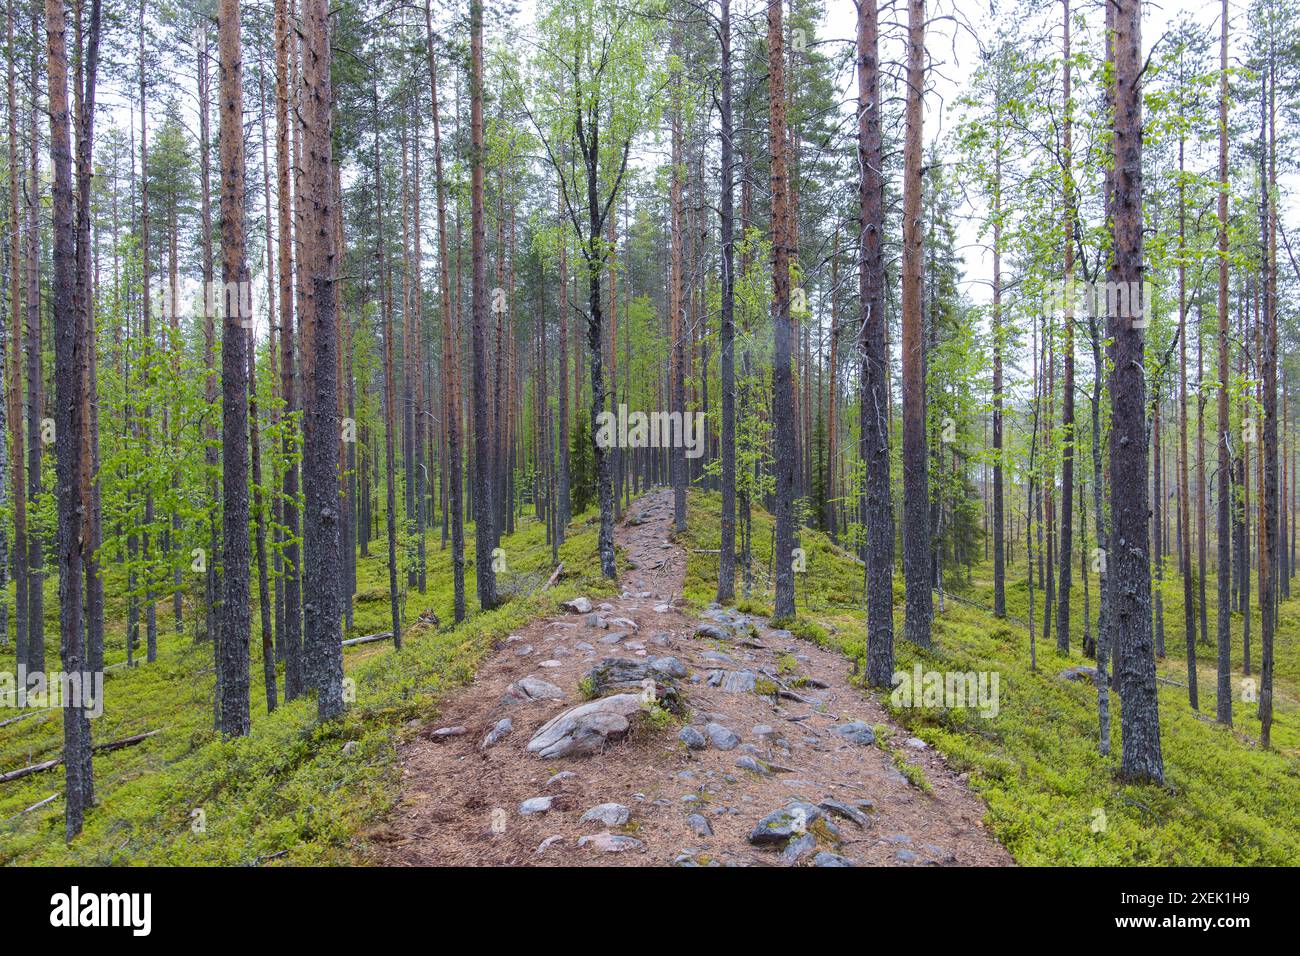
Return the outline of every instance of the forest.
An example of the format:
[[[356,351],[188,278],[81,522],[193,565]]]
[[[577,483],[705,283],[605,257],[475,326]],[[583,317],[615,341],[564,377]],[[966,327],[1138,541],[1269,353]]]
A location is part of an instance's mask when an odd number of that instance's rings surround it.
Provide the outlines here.
[[[5,122],[0,160],[0,861],[7,865],[1294,865],[1300,858],[1300,600],[1294,600],[1300,455],[1300,234],[1300,4],[1280,0],[501,0],[4,0]]]

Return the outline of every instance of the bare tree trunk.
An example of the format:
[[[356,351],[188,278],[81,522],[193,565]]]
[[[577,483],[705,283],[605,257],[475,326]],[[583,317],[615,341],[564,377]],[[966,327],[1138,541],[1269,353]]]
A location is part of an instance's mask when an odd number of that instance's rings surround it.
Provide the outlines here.
[[[923,260],[921,211],[922,115],[925,0],[909,0],[906,118],[904,152],[903,264],[902,277],[902,349],[904,424],[904,478],[903,541],[906,594],[906,639],[920,646],[929,646],[932,615],[927,437],[926,430],[925,367],[921,289]]]
[[[56,454],[61,663],[66,674],[83,674],[87,663],[83,629],[84,512],[89,503],[82,497],[89,483],[83,452],[83,431],[87,426],[85,411],[86,350],[91,341],[84,323],[84,313],[75,306],[76,267],[65,16],[62,0],[46,0],[47,72],[50,124],[50,151],[53,169],[53,248],[52,303],[55,349],[56,419]],[[84,813],[92,805],[91,738],[87,702],[84,698],[64,708],[65,838],[69,841],[81,831]]]
[[[487,357],[486,350],[487,296],[484,253],[483,179],[484,175],[483,86],[483,9],[482,0],[470,0],[471,50],[470,88],[471,98],[471,197],[473,389],[475,459],[473,498],[475,519],[477,592],[481,608],[487,611],[497,605],[496,581],[492,558],[494,514],[492,506],[491,453],[487,385]]]
[[[719,356],[721,399],[721,508],[719,574],[716,601],[729,604],[735,597],[736,473],[736,431],[734,345],[734,203],[731,32],[730,0],[721,0],[719,35],[721,47],[720,105],[721,119],[720,147],[721,151],[721,285],[720,350]]]
[[[305,494],[304,551],[312,557],[304,591],[306,668],[309,686],[317,692],[318,718],[324,722],[343,711],[341,624],[344,597],[338,487],[340,426],[337,402],[337,336],[335,284],[339,280],[333,205],[340,200],[334,193],[328,0],[303,0],[302,116],[305,158],[302,177],[304,222],[302,241],[304,274],[304,434],[303,473]]]
[[[1118,314],[1108,316],[1108,333],[1112,341],[1111,402],[1111,497],[1114,543],[1107,558],[1113,586],[1114,630],[1119,648],[1117,677],[1123,705],[1121,712],[1122,743],[1121,776],[1127,780],[1163,783],[1163,773],[1151,625],[1151,582],[1148,528],[1146,403],[1143,367],[1144,326]],[[1143,275],[1142,244],[1142,189],[1140,0],[1117,0],[1114,13],[1114,82],[1111,91],[1114,129],[1113,256],[1109,279],[1119,288],[1140,289]]]
[[[436,63],[434,55],[430,3],[425,0],[426,52],[429,76],[432,113],[438,232],[439,278],[442,319],[442,342],[443,412],[447,451],[444,466],[448,481],[448,509],[450,513],[454,586],[454,613],[457,624],[465,618],[464,544],[461,435],[459,425],[459,345],[455,318],[450,298],[451,270],[447,247],[446,224],[446,186],[443,172]],[[562,463],[562,467],[567,479],[567,465]]]
[[[776,584],[774,619],[792,619],[795,613],[794,551],[796,539],[795,517],[793,510],[796,483],[797,453],[794,430],[795,398],[791,375],[792,335],[790,276],[791,228],[786,154],[787,148],[785,77],[781,0],[768,0],[767,12],[769,81],[769,147],[771,155],[771,173],[774,364],[773,372],[772,413],[774,436],[774,509],[776,521],[773,555]]]
[[[28,548],[26,508],[27,483],[24,456],[21,348],[23,340],[21,302],[21,282],[22,264],[19,207],[19,175],[17,140],[16,51],[14,36],[14,0],[9,0],[6,12],[6,27],[8,54],[8,114],[9,228],[11,233],[9,247],[9,291],[10,337],[6,371],[6,402],[10,441],[10,452],[13,475],[14,540],[12,554],[15,589],[15,665],[28,663]]]
[[[1062,451],[1059,556],[1059,586],[1056,609],[1057,646],[1059,653],[1068,654],[1070,647],[1070,594],[1072,583],[1074,466],[1075,448],[1074,366],[1075,337],[1074,332],[1073,295],[1066,293],[1063,320],[1065,334],[1062,391]],[[1063,169],[1064,241],[1064,287],[1072,292],[1074,277],[1074,250],[1073,233],[1075,194],[1072,161],[1072,102],[1071,13],[1070,0],[1063,0],[1063,94],[1064,106],[1062,164]]]
[[[281,376],[281,384],[286,419],[291,421],[300,408],[296,378],[295,314],[293,213],[291,202],[291,166],[293,162],[289,141],[290,83],[289,79],[290,35],[287,0],[275,0],[276,56],[276,116],[277,210]],[[298,452],[297,430],[291,425],[285,428],[282,452],[287,462],[283,482],[283,521],[285,526],[284,573],[281,586],[284,592],[284,624],[282,642],[285,655],[285,700],[291,702],[306,691],[302,643],[301,578],[299,554],[298,467],[295,459]]]
[[[669,319],[671,395],[671,410],[682,416],[683,431],[686,426],[685,362],[686,358],[683,283],[683,245],[686,239],[683,217],[683,103],[682,65],[678,64],[672,79],[673,99],[671,121],[672,174],[670,183],[671,257],[669,285]],[[686,500],[687,466],[683,442],[676,442],[669,452],[674,504],[674,531],[686,531]],[[682,29],[679,22],[673,26],[670,54],[676,56],[682,41]]]
[[[1232,725],[1231,654],[1231,467],[1229,400],[1228,275],[1227,192],[1219,190],[1217,211],[1218,229],[1218,357],[1220,385],[1217,398],[1218,426],[1218,475],[1217,523],[1218,545],[1216,640],[1217,645],[1216,718],[1223,723]],[[1228,2],[1223,0],[1221,7],[1219,127],[1219,174],[1223,183],[1228,181],[1228,64]],[[1192,634],[1189,622],[1189,681],[1192,667]],[[1202,601],[1205,586],[1202,579]]]

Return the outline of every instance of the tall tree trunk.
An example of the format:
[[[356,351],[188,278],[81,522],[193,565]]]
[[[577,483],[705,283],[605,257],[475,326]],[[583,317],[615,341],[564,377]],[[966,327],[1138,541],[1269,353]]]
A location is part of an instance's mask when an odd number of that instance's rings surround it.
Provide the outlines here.
[[[721,263],[720,288],[721,302],[719,363],[721,396],[721,506],[719,570],[716,601],[729,604],[735,597],[736,473],[736,431],[734,341],[735,334],[734,315],[734,164],[730,0],[721,0],[719,31],[721,50],[720,99],[721,201],[720,218]]]
[[[861,176],[859,187],[859,269],[861,380],[860,405],[860,456],[865,463],[865,484],[859,500],[866,528],[867,663],[866,678],[871,687],[891,687],[894,679],[893,580],[895,539],[890,476],[890,427],[887,395],[888,343],[884,305],[882,131],[880,107],[879,24],[876,0],[858,0],[857,39],[858,75],[858,153]]]
[[[767,11],[769,78],[769,147],[771,155],[771,173],[774,361],[772,403],[772,416],[774,435],[774,509],[776,521],[773,555],[776,579],[774,617],[778,619],[792,619],[795,613],[794,551],[796,539],[795,517],[793,509],[796,482],[797,450],[794,431],[795,397],[791,375],[792,335],[790,275],[791,229],[786,153],[788,146],[786,123],[785,69],[783,51],[782,0],[768,0]]]
[[[685,346],[683,247],[686,237],[684,222],[683,183],[683,88],[682,65],[679,61],[672,78],[671,153],[672,170],[670,184],[671,254],[669,286],[669,329],[671,392],[671,410],[682,417],[683,435],[686,427]],[[669,454],[674,505],[674,531],[686,531],[686,500],[687,464],[683,441],[674,442]],[[675,59],[682,44],[682,29],[679,22],[673,27],[670,54]]]
[[[493,531],[491,440],[489,425],[486,340],[487,296],[485,267],[483,189],[485,155],[483,121],[483,0],[470,0],[471,50],[470,88],[471,98],[471,215],[473,388],[475,463],[473,479],[473,500],[475,520],[477,592],[481,609],[488,610],[497,605],[496,581],[492,555],[494,538]]]
[[[56,437],[57,511],[61,660],[64,673],[84,675],[87,663],[83,627],[84,510],[89,506],[83,495],[89,483],[83,453],[83,431],[87,426],[85,410],[86,351],[91,342],[82,311],[75,307],[76,266],[65,15],[62,0],[46,0],[47,72],[50,125],[50,152],[53,169],[53,243],[52,306],[55,348],[56,426]],[[64,707],[65,837],[69,841],[81,831],[84,814],[93,801],[89,707],[83,692],[82,699]]]
[[[450,514],[454,587],[454,615],[457,624],[465,618],[464,544],[461,435],[459,425],[459,346],[455,317],[451,303],[451,266],[447,250],[446,219],[446,186],[443,169],[436,62],[434,54],[430,2],[425,1],[427,67],[429,73],[437,205],[439,280],[442,321],[442,347],[443,411],[447,450],[445,466],[448,482],[448,499],[447,510]]]
[[[1121,712],[1122,748],[1120,776],[1133,781],[1163,783],[1163,775],[1151,623],[1151,581],[1147,491],[1148,451],[1144,371],[1144,330],[1131,316],[1109,315],[1108,332],[1113,344],[1110,388],[1112,411],[1110,454],[1114,546],[1107,557],[1112,581],[1114,628],[1119,650],[1117,678],[1123,705]],[[1114,12],[1114,82],[1110,91],[1114,123],[1113,224],[1113,258],[1109,278],[1116,288],[1132,289],[1129,306],[1134,304],[1143,279],[1140,0],[1117,0]]]
[[[343,709],[341,626],[344,599],[338,487],[340,423],[337,402],[337,336],[335,284],[339,280],[333,205],[340,200],[334,193],[328,0],[303,0],[302,114],[304,157],[302,178],[304,221],[303,249],[304,417],[303,481],[305,488],[304,552],[312,557],[304,588],[304,643],[309,685],[317,693],[318,717],[323,721],[337,716]]]
[[[15,590],[15,665],[28,663],[28,548],[26,508],[27,483],[24,457],[21,346],[23,340],[20,279],[22,271],[21,237],[19,211],[19,168],[17,142],[16,49],[14,39],[14,0],[8,0],[6,11],[6,29],[8,56],[8,184],[10,241],[9,246],[9,304],[10,334],[6,373],[6,400],[13,479],[14,539],[12,555]]]
[[[287,424],[284,430],[282,453],[286,462],[282,488],[283,513],[286,541],[283,551],[284,573],[281,586],[284,592],[284,624],[282,640],[285,658],[285,700],[291,702],[306,691],[303,658],[301,620],[301,578],[299,554],[298,467],[295,460],[299,449],[298,432],[293,423],[300,406],[296,372],[294,262],[293,219],[290,170],[293,162],[289,141],[290,82],[289,78],[290,34],[287,0],[275,0],[276,60],[276,129],[278,290],[280,322],[280,359],[281,387]]]
[[[239,0],[220,0],[218,19],[218,47],[221,72],[219,149],[221,184],[221,222],[224,299],[223,303],[222,370],[223,587],[220,667],[221,675],[221,731],[226,737],[248,735],[250,728],[249,676],[250,580],[248,472],[248,439],[249,343],[251,295],[246,293],[250,281],[246,258],[242,70]]]
[[[905,632],[908,640],[922,647],[930,644],[932,608],[930,561],[929,494],[926,419],[925,366],[921,293],[923,259],[921,209],[922,115],[925,0],[909,0],[906,117],[904,145],[904,172],[902,299],[902,352],[904,423],[903,465],[904,477],[903,541],[906,600]]]
[[[1218,469],[1217,524],[1218,546],[1216,639],[1217,645],[1216,718],[1227,725],[1232,725],[1231,655],[1231,467],[1229,396],[1228,279],[1227,190],[1219,189],[1217,208],[1218,238],[1218,343],[1219,387],[1217,399],[1218,425]],[[1219,116],[1219,182],[1228,182],[1228,0],[1223,0],[1221,8]],[[1192,639],[1189,626],[1189,680],[1191,679]],[[1204,583],[1202,579],[1202,597],[1204,601]]]
[[[1075,340],[1074,333],[1073,294],[1066,294],[1063,319],[1064,341],[1062,394],[1062,448],[1059,556],[1059,586],[1056,608],[1057,649],[1061,654],[1068,654],[1070,647],[1070,593],[1072,584],[1074,464],[1075,452],[1074,359]],[[1066,289],[1072,292],[1074,279],[1074,251],[1073,234],[1075,191],[1072,163],[1072,100],[1071,13],[1070,0],[1064,0],[1063,25],[1063,148],[1062,152],[1064,225],[1064,278]]]

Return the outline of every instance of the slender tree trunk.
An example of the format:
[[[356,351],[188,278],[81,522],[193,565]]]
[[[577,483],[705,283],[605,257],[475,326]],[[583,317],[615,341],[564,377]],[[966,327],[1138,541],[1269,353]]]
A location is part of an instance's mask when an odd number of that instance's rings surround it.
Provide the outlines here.
[[[925,0],[909,0],[906,119],[904,146],[903,264],[902,275],[902,349],[904,416],[904,470],[903,546],[906,593],[906,638],[914,644],[929,647],[932,611],[930,559],[929,497],[925,386],[925,366],[921,293],[923,259],[921,210],[922,114]]]
[[[308,684],[317,693],[318,717],[324,722],[343,711],[341,624],[344,598],[338,487],[340,426],[337,402],[337,336],[335,284],[339,280],[333,204],[340,200],[334,193],[328,0],[303,0],[302,116],[305,160],[302,174],[304,233],[302,237],[304,290],[304,433],[303,474],[305,490],[304,551],[312,557],[304,588],[304,641]]]
[[[774,509],[776,521],[773,555],[776,585],[774,615],[775,619],[792,619],[795,613],[794,549],[796,545],[794,504],[798,450],[795,441],[795,396],[791,375],[792,333],[790,275],[791,229],[786,151],[787,147],[785,76],[781,0],[768,0],[767,11],[769,77],[769,147],[771,155],[772,241],[774,357],[772,404],[774,439]]]
[[[1061,654],[1068,654],[1070,647],[1070,593],[1072,585],[1074,464],[1075,446],[1074,359],[1075,342],[1074,333],[1073,294],[1066,294],[1063,319],[1064,341],[1062,394],[1062,447],[1059,558],[1059,586],[1056,608],[1057,649]],[[1073,233],[1075,194],[1072,163],[1072,102],[1071,13],[1070,0],[1063,0],[1063,99],[1064,103],[1062,164],[1063,170],[1064,242],[1064,277],[1066,289],[1072,292],[1074,279],[1074,250]]]
[[[720,289],[721,301],[719,366],[721,394],[721,507],[719,573],[716,600],[720,603],[731,603],[735,594],[736,466],[736,427],[734,349],[734,205],[731,33],[730,0],[721,0],[719,31],[721,47],[720,103],[721,123],[720,143],[722,184],[720,217],[721,243]]]
[[[1113,588],[1114,628],[1119,647],[1117,676],[1123,705],[1121,712],[1122,745],[1121,776],[1127,780],[1163,783],[1163,773],[1151,625],[1151,585],[1147,493],[1148,447],[1145,416],[1144,326],[1123,315],[1108,315],[1108,333],[1112,341],[1111,402],[1111,501],[1115,542],[1108,556]],[[1114,122],[1113,259],[1109,278],[1118,288],[1139,289],[1143,278],[1140,0],[1117,0],[1114,12],[1114,82],[1110,91]]]
[[[483,91],[483,0],[470,0],[471,50],[470,88],[471,98],[471,214],[473,389],[475,461],[473,498],[475,520],[477,593],[482,610],[492,609],[497,603],[496,581],[492,558],[494,513],[492,508],[491,449],[487,386],[487,355],[486,351],[487,295],[485,270],[483,188],[484,168]]]
[[[12,571],[15,584],[15,665],[28,662],[28,548],[26,508],[27,481],[24,456],[21,345],[23,340],[20,283],[22,267],[19,197],[18,137],[14,27],[14,0],[9,0],[6,10],[6,27],[8,58],[8,186],[10,239],[9,246],[9,305],[10,333],[6,372],[6,401],[13,480],[14,538],[12,553]]]
[[[1232,725],[1231,652],[1231,480],[1229,387],[1227,191],[1220,189],[1217,202],[1218,242],[1218,359],[1220,384],[1217,399],[1218,425],[1218,468],[1219,480],[1217,504],[1218,565],[1217,572],[1217,660],[1216,717],[1222,723]],[[1228,52],[1228,1],[1223,0],[1221,7],[1219,112],[1219,182],[1228,182]],[[1192,643],[1189,629],[1189,681],[1192,674]],[[1203,550],[1204,523],[1202,524],[1201,545]],[[1205,586],[1202,578],[1202,602]],[[1203,557],[1200,571],[1204,574]]]

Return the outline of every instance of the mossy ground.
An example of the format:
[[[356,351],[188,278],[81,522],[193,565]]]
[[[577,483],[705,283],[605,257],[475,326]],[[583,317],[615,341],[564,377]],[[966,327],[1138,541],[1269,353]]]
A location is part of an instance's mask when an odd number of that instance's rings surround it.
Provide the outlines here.
[[[18,812],[63,789],[62,768],[0,786],[0,864],[248,864],[269,861],[297,864],[357,862],[365,851],[359,837],[383,818],[397,794],[396,746],[408,719],[436,714],[439,695],[469,680],[494,641],[570,596],[607,594],[613,585],[599,578],[594,513],[576,518],[560,554],[566,573],[544,594],[539,588],[553,570],[542,524],[529,519],[502,542],[510,574],[502,576],[503,592],[516,591],[498,610],[472,615],[458,628],[415,627],[398,654],[387,641],[346,650],[345,673],[356,681],[356,699],[342,718],[323,726],[316,724],[314,701],[302,699],[266,714],[259,639],[253,641],[253,725],[250,737],[225,742],[212,728],[212,645],[173,632],[169,599],[158,604],[159,654],[156,663],[112,670],[105,680],[105,713],[91,724],[96,743],[159,728],[164,732],[144,744],[95,757],[96,808],[88,815],[84,832],[69,845],[63,841],[63,804],[60,798],[29,814]],[[50,711],[0,729],[0,769],[9,770],[58,755],[62,743],[61,712]],[[382,540],[371,545],[373,557],[360,561],[352,636],[388,629],[387,568]],[[408,593],[404,619],[410,623],[431,608],[446,626],[453,620],[450,550],[440,550],[437,534],[429,533],[427,594]],[[124,612],[120,581],[111,567],[107,575],[106,663],[124,660]],[[46,595],[49,667],[57,666],[57,584],[49,580]],[[467,596],[472,610],[474,603],[473,530],[467,530]],[[13,644],[0,650],[0,671],[13,669]],[[0,720],[18,715],[16,711],[0,711]]]
[[[302,700],[265,714],[258,641],[254,641],[253,734],[225,742],[212,729],[211,647],[171,632],[170,603],[159,603],[160,654],[157,663],[112,671],[106,682],[106,713],[92,726],[96,742],[161,728],[164,732],[141,746],[95,757],[97,803],[79,839],[63,843],[61,799],[29,814],[15,814],[62,789],[62,771],[49,771],[0,787],[0,863],[167,864],[334,863],[364,860],[362,835],[384,818],[397,793],[396,748],[407,719],[435,715],[440,694],[469,680],[494,641],[572,595],[609,593],[597,572],[594,514],[577,518],[561,554],[567,573],[547,593],[527,595],[552,570],[542,527],[530,520],[502,543],[520,592],[499,609],[451,628],[416,627],[399,655],[385,642],[348,650],[346,673],[357,681],[357,700],[340,720],[318,727],[313,702]],[[1198,648],[1202,666],[1201,715],[1191,713],[1185,688],[1161,683],[1160,708],[1167,787],[1121,785],[1115,777],[1120,744],[1118,702],[1114,701],[1111,757],[1098,755],[1095,689],[1056,676],[1067,665],[1086,661],[1077,650],[1082,628],[1082,585],[1075,576],[1075,649],[1067,659],[1039,637],[1037,671],[1030,669],[1023,560],[1009,574],[1007,621],[955,600],[935,620],[933,647],[926,651],[897,640],[897,669],[996,671],[1000,676],[999,713],[991,719],[960,708],[890,708],[901,725],[945,754],[988,804],[986,823],[1021,864],[1288,864],[1300,858],[1300,601],[1283,602],[1276,652],[1277,710],[1273,751],[1260,751],[1254,707],[1236,701],[1237,730],[1213,723],[1213,648]],[[859,660],[865,649],[861,567],[820,533],[803,531],[808,571],[798,576],[798,634]],[[718,556],[692,551],[718,548],[719,502],[716,494],[692,492],[685,597],[699,606],[713,599]],[[61,743],[60,713],[50,711],[0,729],[0,770],[56,756]],[[377,541],[373,557],[360,562],[353,635],[387,629],[387,570]],[[406,621],[432,608],[444,623],[451,622],[450,560],[430,534],[428,594],[407,594]],[[1165,586],[1166,651],[1159,673],[1173,682],[1187,680],[1181,637],[1181,586],[1172,572]],[[108,570],[108,663],[124,658],[121,585]],[[770,557],[771,519],[754,511],[755,564],[765,568]],[[981,565],[958,597],[991,604],[991,570]],[[736,603],[753,612],[770,612],[771,596],[760,573],[753,596]],[[57,659],[57,591],[49,581],[46,633]],[[895,581],[896,633],[902,635],[902,579]],[[1241,620],[1234,616],[1234,661],[1240,666]],[[0,650],[0,670],[13,668],[12,646]],[[466,588],[473,606],[472,536]],[[1258,661],[1258,619],[1253,624]]]
[[[901,640],[903,613],[902,578],[895,581],[896,667],[908,671],[919,661],[925,671],[997,671],[1000,676],[999,713],[990,720],[969,709],[889,707],[906,729],[942,752],[988,803],[987,824],[1020,864],[1158,865],[1293,864],[1300,858],[1300,650],[1300,601],[1283,602],[1276,645],[1276,714],[1272,751],[1258,749],[1259,725],[1253,704],[1235,701],[1236,730],[1214,723],[1213,651],[1201,647],[1200,715],[1190,711],[1185,687],[1160,683],[1159,698],[1166,787],[1124,785],[1115,780],[1120,748],[1119,701],[1112,695],[1111,757],[1099,756],[1096,690],[1092,685],[1058,678],[1063,667],[1087,662],[1078,649],[1082,626],[1082,586],[1076,577],[1073,593],[1074,648],[1067,658],[1041,639],[1041,593],[1035,597],[1039,621],[1038,669],[1031,670],[1028,627],[954,600],[935,618],[933,647],[925,651]],[[807,572],[797,576],[798,619],[791,629],[860,662],[864,654],[863,569],[821,534],[804,530],[799,541],[807,556]],[[686,597],[698,605],[714,600],[718,555],[703,552],[718,548],[720,499],[715,493],[691,494]],[[1181,584],[1171,570],[1165,583],[1166,657],[1158,669],[1170,681],[1187,681],[1181,638]],[[1008,613],[1021,619],[1027,614],[1028,594],[1023,560],[1009,570]],[[770,560],[771,518],[754,510],[754,563],[765,568]],[[971,586],[956,595],[991,605],[991,567],[976,567]],[[755,592],[738,606],[769,614],[772,597],[758,574]],[[1234,616],[1234,661],[1240,669],[1241,618]],[[1252,624],[1258,668],[1258,618]],[[1094,615],[1097,597],[1095,575],[1090,582]]]

